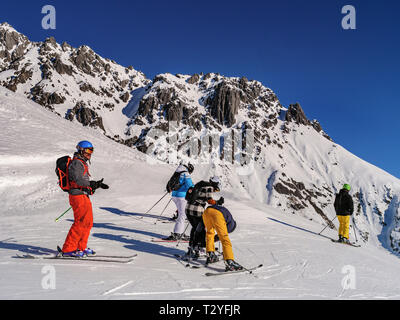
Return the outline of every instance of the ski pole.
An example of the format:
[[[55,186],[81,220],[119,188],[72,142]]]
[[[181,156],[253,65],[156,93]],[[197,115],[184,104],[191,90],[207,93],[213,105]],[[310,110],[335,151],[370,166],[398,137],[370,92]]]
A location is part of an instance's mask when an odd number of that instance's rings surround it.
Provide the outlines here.
[[[356,237],[355,223],[354,217],[352,218],[353,222],[353,229],[355,237],[356,242],[358,242],[357,235]]]
[[[330,225],[328,224],[327,224],[322,231],[317,234],[319,235]],[[338,217],[336,216],[329,222],[331,223]]]
[[[145,214],[146,214],[156,206],[168,193],[168,192],[164,194],[161,199],[158,200]]]
[[[156,224],[159,220],[160,216],[161,217],[168,206],[172,199],[173,198],[171,198],[166,205],[159,216],[159,217],[154,224]]]
[[[181,237],[178,242],[176,246],[178,247],[182,239],[182,235],[184,235],[190,223],[188,222],[182,234],[181,233]]]
[[[55,219],[55,223],[56,222],[69,211],[72,207],[69,207],[67,210],[58,217]]]

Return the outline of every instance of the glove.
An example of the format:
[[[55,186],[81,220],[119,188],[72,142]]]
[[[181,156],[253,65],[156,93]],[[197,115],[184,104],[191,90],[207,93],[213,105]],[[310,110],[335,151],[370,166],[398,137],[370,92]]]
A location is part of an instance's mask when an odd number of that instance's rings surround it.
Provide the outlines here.
[[[102,183],[103,185],[102,181],[105,179],[103,177],[101,180],[97,181],[90,181],[90,187],[92,188],[93,192],[100,187],[101,187]]]
[[[216,202],[218,206],[219,205],[223,205],[224,203],[224,198],[223,197],[219,197],[221,198]]]
[[[100,188],[105,189],[109,189],[109,186],[107,184],[101,183],[100,186]]]

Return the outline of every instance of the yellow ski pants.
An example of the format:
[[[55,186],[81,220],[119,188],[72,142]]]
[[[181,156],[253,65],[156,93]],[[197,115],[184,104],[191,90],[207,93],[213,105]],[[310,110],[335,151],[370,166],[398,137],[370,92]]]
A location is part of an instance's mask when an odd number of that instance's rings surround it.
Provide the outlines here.
[[[230,241],[226,224],[223,214],[219,211],[213,208],[208,207],[203,214],[203,220],[206,230],[206,252],[214,252],[215,248],[214,245],[214,241],[215,231],[216,231],[220,240],[222,245],[223,251],[224,260],[234,260],[234,258],[231,241]]]
[[[344,237],[347,239],[349,239],[349,231],[350,221],[350,217],[349,215],[343,216],[345,215],[338,215],[339,225],[339,236],[343,236]]]

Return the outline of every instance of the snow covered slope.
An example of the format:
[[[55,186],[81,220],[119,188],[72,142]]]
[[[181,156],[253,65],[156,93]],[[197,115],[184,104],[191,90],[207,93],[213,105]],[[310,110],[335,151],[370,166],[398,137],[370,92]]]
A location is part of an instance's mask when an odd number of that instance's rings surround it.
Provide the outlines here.
[[[399,259],[384,249],[378,241],[371,241],[358,248],[331,243],[329,237],[336,238],[336,231],[327,228],[322,236],[317,235],[323,226],[319,221],[306,219],[253,200],[246,194],[238,193],[226,183],[221,193],[239,226],[231,236],[236,260],[247,267],[263,263],[264,267],[253,274],[228,275],[214,278],[204,276],[206,269],[187,269],[173,257],[175,253],[181,254],[186,251],[186,245],[157,243],[150,240],[169,234],[174,225],[156,220],[168,201],[167,197],[147,215],[143,215],[164,193],[165,183],[175,167],[146,159],[145,155],[131,148],[116,143],[94,129],[65,120],[18,94],[0,87],[0,202],[0,299],[399,299],[400,280],[398,276]],[[56,158],[74,152],[76,142],[83,139],[91,140],[95,146],[91,167],[92,179],[103,179],[110,186],[109,190],[99,190],[91,197],[94,209],[94,224],[88,245],[103,254],[139,254],[132,264],[120,264],[80,261],[23,260],[15,258],[16,254],[28,253],[48,253],[63,243],[72,221],[70,211],[58,223],[53,220],[69,206],[67,196],[58,188],[54,171]],[[355,174],[369,175],[373,183],[392,182],[394,191],[396,180],[378,169],[363,163],[337,146],[333,155],[339,159],[346,156]],[[204,164],[203,168],[196,167],[193,177],[195,181],[208,177],[213,169]],[[396,219],[398,200],[394,193],[386,214]],[[46,287],[50,269],[55,277],[55,289]],[[309,145],[306,155],[312,161],[314,152],[323,152]],[[174,209],[171,204],[163,216],[172,216]],[[222,269],[224,265],[220,262],[211,268]],[[389,237],[390,232],[380,235]]]

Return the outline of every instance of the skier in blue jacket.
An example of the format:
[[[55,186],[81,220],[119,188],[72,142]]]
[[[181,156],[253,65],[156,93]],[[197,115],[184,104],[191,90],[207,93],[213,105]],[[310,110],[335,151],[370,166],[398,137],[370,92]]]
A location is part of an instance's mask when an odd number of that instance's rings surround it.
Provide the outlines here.
[[[180,176],[179,181],[180,187],[177,191],[172,191],[172,199],[177,207],[178,215],[175,223],[174,230],[169,237],[162,239],[167,240],[176,240],[180,239],[184,240],[188,240],[188,236],[183,234],[185,229],[184,225],[186,218],[185,208],[186,206],[186,202],[185,198],[187,190],[194,185],[190,176],[194,169],[193,165],[189,163],[188,165],[179,165],[175,172],[180,172]]]

